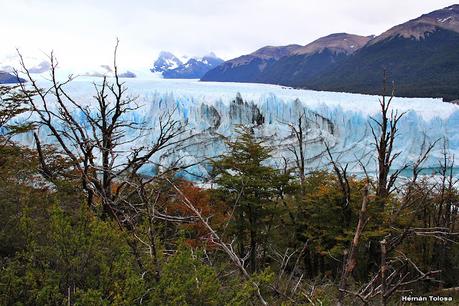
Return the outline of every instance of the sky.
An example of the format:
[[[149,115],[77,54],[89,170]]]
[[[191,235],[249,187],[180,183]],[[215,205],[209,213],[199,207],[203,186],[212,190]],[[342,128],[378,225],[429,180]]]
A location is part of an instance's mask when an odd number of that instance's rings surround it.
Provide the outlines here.
[[[62,66],[78,68],[111,63],[116,37],[120,40],[118,60],[120,67],[129,68],[150,67],[160,50],[167,50],[178,55],[199,56],[212,52],[226,60],[252,52],[261,47],[268,45],[306,44],[318,38],[332,33],[343,32],[363,35],[380,34],[391,27],[417,17],[422,14],[454,4],[456,1],[438,0],[386,0],[382,1],[358,0],[162,0],[0,0],[0,25],[2,41],[0,45],[0,64],[13,59],[17,48],[27,57],[38,59],[44,58],[52,49]]]

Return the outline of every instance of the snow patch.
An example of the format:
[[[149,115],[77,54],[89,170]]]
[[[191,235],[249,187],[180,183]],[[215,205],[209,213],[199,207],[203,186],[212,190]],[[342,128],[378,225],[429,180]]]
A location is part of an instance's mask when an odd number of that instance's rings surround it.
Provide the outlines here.
[[[441,23],[445,23],[445,22],[452,19],[453,17],[454,16],[450,16],[446,18],[441,19],[443,18],[439,18],[436,20],[439,20],[437,21]]]

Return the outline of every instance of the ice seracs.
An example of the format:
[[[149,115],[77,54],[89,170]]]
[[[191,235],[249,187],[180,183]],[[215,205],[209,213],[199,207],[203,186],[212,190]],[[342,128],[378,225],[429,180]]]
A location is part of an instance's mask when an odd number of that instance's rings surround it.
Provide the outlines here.
[[[328,144],[340,162],[350,163],[349,170],[355,173],[362,171],[357,160],[363,161],[369,170],[374,170],[376,165],[373,154],[372,135],[369,126],[369,116],[378,116],[379,103],[377,96],[341,93],[300,90],[265,84],[200,82],[195,80],[137,79],[126,79],[127,94],[138,97],[136,103],[142,107],[131,114],[125,119],[137,122],[145,122],[150,129],[148,134],[136,139],[136,147],[152,144],[158,135],[159,117],[165,111],[174,112],[174,118],[186,125],[187,132],[183,135],[189,139],[177,149],[152,157],[161,164],[167,165],[179,159],[184,163],[194,164],[222,154],[225,150],[225,138],[235,138],[235,127],[240,124],[253,126],[254,130],[257,135],[266,137],[275,149],[272,165],[280,165],[284,157],[293,165],[294,159],[287,147],[295,142],[287,123],[296,123],[299,115],[303,115],[307,118],[305,125],[307,147],[308,169],[328,167],[329,162],[324,153],[324,143]],[[443,102],[439,99],[393,98],[392,107],[400,112],[407,112],[399,124],[400,137],[396,140],[394,152],[401,152],[393,167],[412,164],[418,157],[427,143],[432,143],[439,139],[445,140],[451,153],[459,156],[459,106]],[[93,82],[97,82],[97,78],[76,80],[68,85],[68,91],[88,106],[93,105]],[[424,165],[436,167],[442,154],[443,144],[438,144]],[[189,179],[197,179],[192,175],[206,176],[209,169],[205,162],[188,169]],[[32,144],[34,138],[30,135],[23,134],[20,141],[26,144]],[[45,130],[41,130],[43,139],[52,142]],[[147,172],[154,169],[143,169]]]

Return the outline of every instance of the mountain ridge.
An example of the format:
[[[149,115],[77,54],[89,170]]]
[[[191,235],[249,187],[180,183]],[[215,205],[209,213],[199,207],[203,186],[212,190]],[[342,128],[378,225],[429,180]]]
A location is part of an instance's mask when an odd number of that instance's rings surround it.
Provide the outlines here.
[[[431,33],[438,28],[448,30],[459,33],[459,4],[456,4],[425,14],[401,24],[393,27],[378,36],[369,43],[374,44],[380,41],[382,41],[388,38],[399,36],[406,38],[414,38],[418,40],[421,38],[425,38],[426,33]]]
[[[459,57],[454,50],[459,49],[459,5],[455,4],[426,14],[393,27],[377,36],[362,36],[344,33],[336,33],[318,39],[304,46],[296,47],[283,56],[261,57],[258,52],[261,48],[254,52],[228,61],[208,72],[203,76],[202,81],[221,81],[267,83],[318,90],[341,91],[369,94],[381,94],[383,70],[387,71],[391,81],[395,81],[398,87],[397,94],[409,97],[440,97],[446,100],[459,100],[459,89],[455,88],[459,79]]]
[[[298,69],[307,70],[318,65],[318,63],[325,64],[333,63],[340,60],[343,55],[348,55],[354,53],[368,42],[373,37],[344,33],[335,33],[318,39],[310,43],[303,46],[295,44],[283,46],[266,46],[257,50],[252,53],[235,58],[228,61],[208,72],[200,79],[203,81],[233,81],[263,83],[269,83],[287,85],[300,85],[293,82],[285,81],[277,75],[279,74],[293,76],[303,73]]]

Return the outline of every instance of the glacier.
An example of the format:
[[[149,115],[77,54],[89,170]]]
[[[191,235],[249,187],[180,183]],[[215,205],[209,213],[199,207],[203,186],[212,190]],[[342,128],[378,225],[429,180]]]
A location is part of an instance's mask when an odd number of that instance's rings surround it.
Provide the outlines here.
[[[332,149],[333,154],[340,163],[349,163],[349,171],[357,174],[362,172],[360,161],[371,171],[376,170],[373,141],[369,124],[371,116],[378,117],[379,107],[378,96],[344,93],[312,91],[265,84],[207,82],[194,80],[147,78],[123,79],[129,96],[136,97],[136,103],[140,105],[140,109],[130,113],[126,119],[136,123],[144,122],[152,131],[137,140],[135,146],[152,143],[157,135],[159,116],[165,111],[173,111],[175,119],[181,121],[186,127],[186,141],[171,152],[164,152],[153,157],[157,163],[167,165],[178,159],[184,164],[195,164],[182,174],[191,179],[201,179],[207,177],[209,171],[208,160],[225,153],[225,139],[233,139],[237,136],[235,130],[237,125],[253,125],[254,132],[274,147],[273,157],[269,162],[278,167],[282,167],[286,160],[291,167],[294,163],[293,155],[288,149],[294,142],[294,138],[288,126],[289,122],[295,124],[302,113],[305,117],[307,170],[311,170],[329,167],[329,161],[324,151],[326,142]],[[396,142],[394,152],[401,152],[393,167],[397,168],[412,164],[425,149],[427,144],[440,140],[424,164],[427,169],[438,167],[445,141],[450,155],[459,156],[459,106],[432,98],[406,98],[394,97],[391,106],[393,110],[406,113],[399,124],[399,136]],[[79,77],[67,85],[66,89],[74,99],[90,107],[94,102],[94,83],[100,83],[102,79],[87,77]],[[17,140],[24,144],[34,146],[32,134],[20,135]],[[45,142],[53,143],[53,139],[43,130],[39,132]],[[43,87],[50,86],[42,79],[39,84]],[[144,172],[154,171],[146,168]]]

